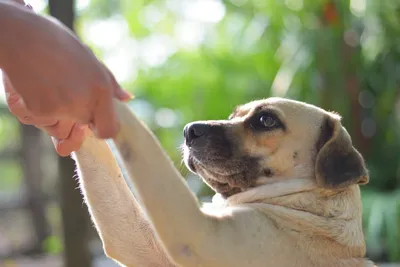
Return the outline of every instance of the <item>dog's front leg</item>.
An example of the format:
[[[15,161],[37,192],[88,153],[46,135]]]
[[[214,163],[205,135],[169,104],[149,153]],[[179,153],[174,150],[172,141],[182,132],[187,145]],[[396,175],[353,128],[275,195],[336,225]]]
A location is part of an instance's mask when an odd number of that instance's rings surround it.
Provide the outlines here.
[[[131,178],[143,206],[156,231],[157,235],[171,258],[178,264],[182,266],[203,266],[205,255],[197,255],[200,249],[207,245],[210,237],[214,234],[216,226],[216,220],[206,215],[200,210],[197,199],[190,190],[180,174],[164,151],[155,137],[151,132],[130,110],[126,104],[116,103],[118,116],[121,122],[121,129],[114,141]]]
[[[192,229],[198,224],[202,229],[206,228],[208,221],[205,216],[201,211],[194,195],[189,189],[178,171],[163,150],[150,130],[140,121],[136,117],[130,110],[127,105],[116,102],[117,110],[121,124],[121,128],[118,135],[114,140],[115,143],[131,178],[142,204],[154,227],[158,236],[169,254],[174,260],[179,259],[185,252],[190,253],[191,244],[187,243],[194,240],[198,241],[202,239],[204,233]],[[191,255],[189,261],[193,264],[196,260],[196,255]]]
[[[81,149],[73,154],[73,156],[77,163],[81,189],[93,220],[102,241],[105,252],[108,256],[125,266],[157,266],[161,267],[168,266],[173,266],[167,256],[159,242],[158,242],[150,225],[144,214],[122,176],[120,169],[110,149],[105,141],[96,139],[91,133],[89,133]]]

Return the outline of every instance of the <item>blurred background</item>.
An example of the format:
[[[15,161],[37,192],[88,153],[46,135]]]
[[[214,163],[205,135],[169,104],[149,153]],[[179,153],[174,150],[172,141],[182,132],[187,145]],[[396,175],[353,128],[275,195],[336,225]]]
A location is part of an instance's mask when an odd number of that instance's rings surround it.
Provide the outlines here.
[[[203,200],[208,200],[212,193],[196,176],[190,175],[182,164],[179,146],[182,142],[182,127],[192,120],[226,118],[235,106],[255,99],[273,96],[280,96],[308,102],[341,113],[344,124],[353,137],[354,144],[366,158],[371,177],[370,183],[362,188],[364,215],[364,229],[368,247],[368,257],[375,261],[390,263],[400,262],[400,1],[394,0],[146,0],[28,0],[37,12],[56,16],[75,31],[112,70],[123,87],[136,95],[131,107],[153,130],[168,153],[185,176],[192,190]],[[98,237],[89,219],[74,177],[74,166],[71,160],[58,158],[54,152],[49,138],[33,127],[20,125],[8,112],[3,95],[0,111],[0,266],[31,266],[105,267],[118,266],[104,257]]]

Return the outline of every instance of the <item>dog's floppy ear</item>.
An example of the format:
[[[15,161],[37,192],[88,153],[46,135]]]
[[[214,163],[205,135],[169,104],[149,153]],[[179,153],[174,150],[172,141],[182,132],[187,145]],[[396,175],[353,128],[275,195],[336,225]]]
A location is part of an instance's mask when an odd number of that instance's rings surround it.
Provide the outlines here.
[[[320,136],[317,142],[317,154],[315,164],[315,169],[316,181],[321,187],[331,189],[338,189],[346,187],[352,184],[367,184],[369,180],[368,172],[365,166],[364,160],[361,154],[353,147],[351,138],[345,129],[341,124],[339,116],[331,115],[327,115],[322,124]]]

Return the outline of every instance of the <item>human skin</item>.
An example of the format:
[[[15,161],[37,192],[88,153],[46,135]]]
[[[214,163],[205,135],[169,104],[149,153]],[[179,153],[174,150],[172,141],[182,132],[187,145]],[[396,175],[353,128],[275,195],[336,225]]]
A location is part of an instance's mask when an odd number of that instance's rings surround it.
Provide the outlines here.
[[[78,38],[66,27],[57,20],[38,15],[23,6],[24,2],[19,0],[9,1],[0,0],[0,32],[3,37],[0,40],[0,67],[3,71],[3,77],[9,109],[22,123],[33,125],[44,130],[53,137],[56,150],[61,156],[67,156],[73,151],[79,148],[83,140],[83,129],[89,124],[99,138],[109,138],[114,137],[118,130],[119,125],[114,111],[113,98],[127,100],[132,97],[120,87],[112,74]]]

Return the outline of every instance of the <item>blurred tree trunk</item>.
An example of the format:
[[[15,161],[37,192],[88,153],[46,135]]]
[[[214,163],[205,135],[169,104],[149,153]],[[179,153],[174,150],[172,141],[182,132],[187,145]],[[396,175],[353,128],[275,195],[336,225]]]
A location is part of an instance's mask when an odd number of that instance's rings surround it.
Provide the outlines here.
[[[356,66],[354,66],[355,57],[359,57],[360,53],[360,47],[352,47],[348,44],[343,41],[343,47],[342,51],[343,61],[343,66],[345,78],[345,88],[348,97],[350,101],[350,108],[352,119],[352,124],[350,129],[350,133],[352,137],[354,145],[360,152],[363,156],[367,157],[370,147],[371,139],[364,136],[362,132],[362,123],[364,118],[363,113],[363,109],[359,101],[360,86],[360,82],[357,76],[356,71]]]
[[[326,1],[323,8],[320,19],[324,32],[337,33],[329,38],[322,40],[317,48],[318,57],[317,60],[317,65],[321,74],[323,87],[321,91],[321,105],[324,109],[331,110],[335,110],[343,105],[338,104],[337,91],[342,92],[346,94],[346,99],[339,99],[340,104],[348,100],[349,111],[342,110],[344,114],[350,114],[351,118],[348,119],[350,125],[346,125],[353,140],[354,146],[366,157],[370,146],[370,140],[363,135],[361,126],[363,119],[363,109],[359,102],[360,82],[357,76],[357,66],[355,63],[360,59],[360,47],[355,44],[352,46],[345,41],[345,34],[347,29],[344,20],[338,9],[338,3],[334,1]],[[336,57],[337,62],[326,57],[330,54],[341,55]],[[354,38],[358,37],[350,31],[346,33]],[[337,69],[331,69],[331,65],[337,63]],[[344,88],[338,88],[339,85]]]
[[[72,159],[68,157],[64,158],[59,157],[60,199],[64,236],[64,266],[69,267],[88,267],[92,266],[91,254],[89,250],[89,225],[90,221],[87,210],[83,203],[82,197],[79,190],[77,181],[73,178],[75,174],[75,165]],[[68,27],[73,30],[73,26],[75,17],[74,10],[74,0],[49,0],[49,10],[51,15],[62,22]]]
[[[92,266],[92,258],[89,249],[89,236],[90,234],[88,225],[89,221],[87,210],[83,202],[78,186],[77,181],[73,178],[75,165],[72,159],[68,158],[59,158],[60,188],[61,192],[60,196],[61,200],[61,208],[64,237],[64,267],[88,267]]]
[[[45,200],[42,189],[42,181],[43,173],[41,167],[41,156],[43,153],[43,144],[40,130],[32,126],[21,124],[21,137],[22,149],[21,153],[23,173],[26,186],[27,197],[28,203],[28,207],[32,215],[32,219],[35,235],[35,242],[31,252],[34,253],[41,253],[43,242],[48,237],[50,230],[45,211]]]

